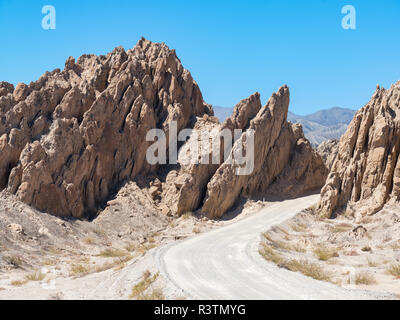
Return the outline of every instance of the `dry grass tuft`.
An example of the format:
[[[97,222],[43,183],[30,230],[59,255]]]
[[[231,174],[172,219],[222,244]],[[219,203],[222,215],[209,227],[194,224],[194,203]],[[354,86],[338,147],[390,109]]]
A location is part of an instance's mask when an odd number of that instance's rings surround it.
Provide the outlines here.
[[[128,253],[127,252],[122,250],[116,249],[107,248],[101,252],[100,252],[99,256],[107,258],[118,257],[122,257],[128,255]]]
[[[376,280],[373,275],[368,272],[362,271],[364,272],[360,272],[355,275],[355,280],[354,280],[356,285],[371,285],[376,283]]]
[[[12,281],[11,284],[13,286],[18,286],[16,287],[22,286],[28,283],[30,281],[28,280],[24,279],[26,280],[20,280]]]
[[[145,244],[139,245],[135,247],[135,252],[136,252],[143,255],[148,251],[158,246],[156,245],[158,244],[152,243],[154,244]]]
[[[373,259],[368,258],[367,260],[369,268],[370,267],[377,267],[378,265],[378,263],[377,262],[372,260]]]
[[[308,230],[308,226],[306,224],[302,223],[298,223],[296,224],[291,226],[291,227],[293,231],[301,233],[302,232],[306,232]]]
[[[352,229],[352,225],[345,223],[339,223],[334,226],[332,230],[333,233],[342,233],[350,231]]]
[[[25,279],[27,281],[42,281],[45,277],[45,273],[44,275],[41,271],[37,271],[31,274],[26,276]]]
[[[132,252],[136,250],[137,246],[137,245],[133,243],[129,243],[125,246],[125,250],[129,252]]]
[[[152,276],[150,272],[147,269],[143,274],[141,281],[133,287],[132,292],[129,299],[146,300],[164,300],[165,298],[163,292],[161,288],[153,288],[153,284],[159,278],[159,273],[157,273]]]
[[[80,264],[75,264],[71,266],[70,272],[70,276],[81,276],[86,275],[90,273],[90,267],[86,265]]]
[[[292,259],[294,260],[289,261],[286,266],[289,270],[295,272],[299,272],[305,275],[306,276],[316,279],[316,280],[331,281],[331,274],[322,269],[322,267],[316,263],[312,263],[306,260],[298,260]]]
[[[282,264],[284,261],[283,257],[278,253],[270,246],[264,243],[263,243],[261,248],[259,249],[259,253],[268,261],[270,261],[278,265]]]
[[[314,250],[314,253],[320,261],[327,261],[332,258],[337,257],[339,257],[338,250],[333,248],[327,248],[323,246],[320,246]]]
[[[400,264],[394,264],[390,266],[386,271],[386,273],[393,276],[397,278],[400,278]]]

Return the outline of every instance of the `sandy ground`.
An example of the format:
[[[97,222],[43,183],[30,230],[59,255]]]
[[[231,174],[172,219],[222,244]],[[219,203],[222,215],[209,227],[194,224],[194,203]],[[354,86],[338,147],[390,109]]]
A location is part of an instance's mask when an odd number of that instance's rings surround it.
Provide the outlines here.
[[[124,197],[117,196],[95,221],[66,221],[39,213],[21,203],[13,201],[12,205],[20,208],[10,215],[11,210],[6,210],[8,219],[2,228],[8,230],[0,239],[4,244],[0,254],[0,262],[4,261],[0,270],[0,299],[173,299],[185,299],[189,297],[170,284],[159,272],[156,260],[156,254],[159,247],[180,242],[216,228],[235,223],[258,211],[268,203],[248,201],[240,205],[221,220],[209,220],[196,214],[188,213],[179,218],[173,217],[168,218],[163,217],[153,224],[153,220],[158,217],[151,211],[133,226],[128,224],[130,220],[140,219],[135,213],[124,208],[124,204],[130,202]],[[47,227],[48,236],[31,244],[28,239],[38,232],[38,219]],[[28,211],[35,221],[17,220],[19,213]],[[131,295],[135,286],[139,286],[138,293]],[[22,231],[14,226],[10,227],[11,222],[22,227]],[[131,236],[127,230],[134,229]],[[118,228],[114,227],[117,222]]]
[[[210,220],[195,214],[186,214],[179,218],[163,218],[158,226],[151,223],[158,217],[150,211],[144,220],[137,222],[138,216],[125,208],[125,204],[129,205],[129,197],[117,197],[95,221],[66,221],[29,211],[30,221],[21,221],[11,208],[7,208],[6,234],[0,237],[0,258],[3,264],[0,274],[0,299],[248,299],[391,299],[397,297],[387,293],[398,293],[398,279],[388,273],[388,269],[398,261],[398,230],[396,208],[390,208],[378,217],[357,219],[345,214],[334,220],[323,220],[316,218],[311,209],[301,211],[317,201],[318,195],[283,201],[260,202],[250,201],[243,203],[220,220]],[[290,271],[293,260],[318,264],[324,281],[316,280],[297,272]],[[337,252],[323,262],[315,253],[323,244],[336,248]],[[260,253],[265,246],[272,247],[281,260],[277,261],[266,261]],[[356,278],[363,270],[373,274],[374,281],[370,284],[356,283]],[[40,236],[38,227],[47,229],[48,236]],[[20,222],[23,232],[15,226],[10,227],[12,221]],[[31,209],[17,203],[18,212]],[[55,235],[65,229],[64,233],[71,238],[67,242],[64,236]],[[115,230],[115,218],[121,226]],[[129,224],[128,217],[135,222],[135,226]],[[126,232],[130,228],[134,228],[132,233]],[[18,261],[19,256],[23,258],[23,262]]]
[[[381,292],[389,292],[400,296],[400,213],[398,205],[388,204],[384,209],[372,216],[361,217],[351,210],[339,213],[336,219],[325,219],[317,216],[313,207],[300,213],[293,218],[269,229],[263,235],[260,249],[264,254],[266,259],[273,262],[282,268],[307,273],[310,277],[323,278],[343,288],[356,288]]]

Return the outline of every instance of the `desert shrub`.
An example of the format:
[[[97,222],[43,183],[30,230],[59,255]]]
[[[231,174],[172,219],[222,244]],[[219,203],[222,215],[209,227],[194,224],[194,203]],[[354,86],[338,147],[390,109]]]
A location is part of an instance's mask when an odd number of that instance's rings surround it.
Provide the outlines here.
[[[328,248],[321,246],[314,250],[314,253],[320,261],[326,261],[334,257],[339,257],[339,255],[337,249],[332,248]]]
[[[376,283],[376,281],[373,275],[367,272],[363,271],[364,272],[360,272],[355,275],[355,279],[354,280],[356,285],[361,285],[359,284],[367,285],[371,285]]]
[[[392,265],[387,269],[387,273],[397,278],[400,278],[400,264],[394,264]]]

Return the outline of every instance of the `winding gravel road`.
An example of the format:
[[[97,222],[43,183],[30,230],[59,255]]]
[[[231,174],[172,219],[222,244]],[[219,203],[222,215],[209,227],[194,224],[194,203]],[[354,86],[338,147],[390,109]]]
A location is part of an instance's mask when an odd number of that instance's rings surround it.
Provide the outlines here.
[[[159,249],[156,255],[159,270],[175,287],[194,299],[235,299],[239,300],[256,299],[370,299],[388,298],[385,294],[373,293],[368,291],[343,289],[330,283],[319,281],[306,277],[301,274],[282,269],[264,260],[258,253],[258,248],[261,233],[265,231],[274,225],[292,217],[302,210],[316,203],[318,199],[318,194],[309,196],[275,203],[253,215],[221,228],[205,233],[193,238],[168,245]]]

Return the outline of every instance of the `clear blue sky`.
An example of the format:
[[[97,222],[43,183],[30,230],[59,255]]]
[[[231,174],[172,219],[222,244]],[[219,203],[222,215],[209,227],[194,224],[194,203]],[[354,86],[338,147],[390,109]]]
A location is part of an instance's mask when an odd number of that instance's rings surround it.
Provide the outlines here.
[[[0,0],[0,80],[16,83],[36,80],[45,71],[63,67],[67,56],[77,57],[84,53],[105,54],[120,45],[131,49],[142,35],[153,41],[164,42],[176,50],[185,67],[190,70],[200,87],[207,102],[214,105],[231,106],[256,91],[261,93],[263,102],[284,83],[290,86],[292,100],[290,110],[299,114],[306,114],[321,108],[336,106],[356,108],[362,107],[374,92],[377,82],[385,87],[400,79],[400,0],[350,0],[346,1],[324,0],[288,0],[240,1],[230,0],[136,1],[46,0]],[[346,4],[354,5],[357,11],[357,30],[344,30],[341,26],[341,8]],[[41,27],[42,14],[41,7],[48,4],[55,6],[57,14],[57,29],[45,31]]]

